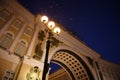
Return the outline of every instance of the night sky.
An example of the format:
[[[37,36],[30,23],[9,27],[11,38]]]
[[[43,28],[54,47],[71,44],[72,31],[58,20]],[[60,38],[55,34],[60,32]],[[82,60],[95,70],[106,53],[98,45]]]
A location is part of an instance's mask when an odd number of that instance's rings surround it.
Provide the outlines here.
[[[28,9],[31,13],[36,14],[44,14],[48,16],[51,20],[55,20],[59,23],[63,25],[65,27],[70,31],[75,34],[82,40],[91,48],[100,54],[102,58],[115,63],[120,63],[120,5],[119,0],[118,1],[116,0],[18,0],[24,7]]]

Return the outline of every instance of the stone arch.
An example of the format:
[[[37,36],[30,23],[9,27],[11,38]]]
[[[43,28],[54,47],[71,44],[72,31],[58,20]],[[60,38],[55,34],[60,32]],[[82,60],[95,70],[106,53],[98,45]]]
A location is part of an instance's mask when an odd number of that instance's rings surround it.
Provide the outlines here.
[[[95,80],[92,73],[91,72],[89,68],[83,60],[83,59],[73,52],[69,50],[63,49],[56,51],[54,55],[52,57],[51,61],[59,64],[63,67],[64,67],[64,68],[68,73],[70,76],[72,80],[82,80],[80,79],[84,80],[82,79],[87,80]]]

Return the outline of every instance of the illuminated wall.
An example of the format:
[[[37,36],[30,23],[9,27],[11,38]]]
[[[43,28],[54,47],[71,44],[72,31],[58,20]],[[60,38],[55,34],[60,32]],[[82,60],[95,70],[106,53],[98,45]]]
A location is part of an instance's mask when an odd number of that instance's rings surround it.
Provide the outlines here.
[[[0,2],[0,80],[13,80],[11,79],[18,80],[26,80],[30,78],[35,79],[33,78],[40,79],[41,79],[42,75],[43,61],[42,63],[41,56],[43,55],[37,55],[41,58],[32,57],[35,55],[36,55],[35,48],[39,41],[37,35],[38,37],[38,32],[42,31],[41,30],[38,25],[38,28],[34,26],[34,16],[26,10],[20,5],[15,1],[12,2],[7,0],[3,0],[1,1]],[[38,70],[35,74],[34,72],[34,68]],[[21,12],[22,10],[22,14]]]

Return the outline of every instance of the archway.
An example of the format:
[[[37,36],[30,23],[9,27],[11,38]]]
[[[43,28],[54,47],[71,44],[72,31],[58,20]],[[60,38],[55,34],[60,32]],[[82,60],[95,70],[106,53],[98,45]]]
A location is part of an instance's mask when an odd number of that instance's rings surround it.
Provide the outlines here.
[[[62,49],[63,50],[59,50],[52,56],[52,60],[51,61],[61,65],[66,71],[70,76],[71,78],[71,80],[95,80],[90,70],[86,64],[78,55],[73,52],[68,50]]]

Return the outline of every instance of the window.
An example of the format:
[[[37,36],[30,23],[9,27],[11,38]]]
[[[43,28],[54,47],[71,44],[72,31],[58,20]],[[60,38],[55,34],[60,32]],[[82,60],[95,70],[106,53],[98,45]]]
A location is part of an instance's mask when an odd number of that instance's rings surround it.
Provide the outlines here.
[[[25,31],[25,34],[29,36],[32,36],[32,29],[31,28],[27,28]]]
[[[19,19],[15,19],[12,24],[12,26],[18,30],[19,29],[22,27],[22,23]]]
[[[10,70],[7,70],[2,80],[13,80],[14,76],[14,71]]]
[[[26,48],[26,42],[24,41],[20,41],[15,49],[15,53],[20,56],[24,55]]]
[[[3,9],[1,10],[0,11],[0,30],[2,28],[4,24],[8,19],[10,16],[10,14],[7,10]]]
[[[1,18],[4,22],[5,21],[9,18],[10,14],[7,10],[4,9],[0,11],[0,20]]]
[[[6,33],[2,38],[1,36],[0,42],[0,46],[4,48],[8,48],[13,38],[13,35],[10,33]]]

